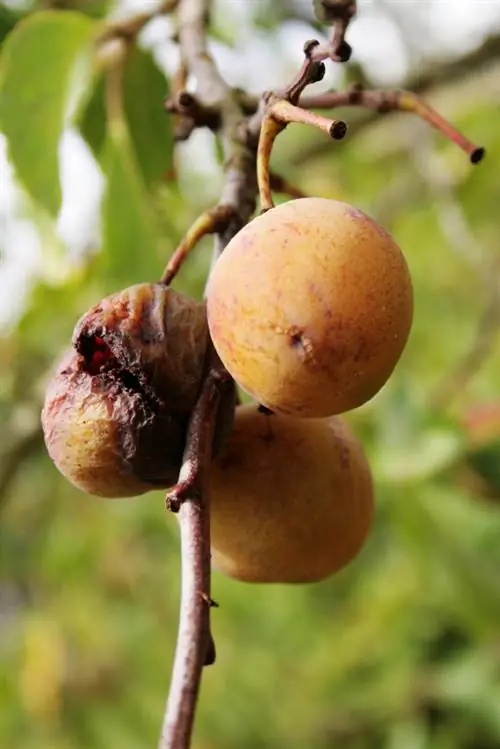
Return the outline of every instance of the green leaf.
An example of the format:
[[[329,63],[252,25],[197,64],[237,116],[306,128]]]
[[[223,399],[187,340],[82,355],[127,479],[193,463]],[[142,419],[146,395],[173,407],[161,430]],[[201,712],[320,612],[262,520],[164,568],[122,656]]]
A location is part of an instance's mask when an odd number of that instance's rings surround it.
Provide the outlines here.
[[[67,112],[69,96],[74,94],[76,82],[74,76],[76,62],[89,45],[95,24],[83,15],[73,12],[44,11],[32,15],[18,24],[6,39],[0,59],[0,110],[2,129],[8,140],[10,155],[18,176],[30,194],[53,214],[57,213],[61,200],[58,153],[59,143]]]
[[[172,119],[164,111],[163,102],[168,94],[168,83],[164,75],[159,69],[150,53],[135,46],[129,53],[124,73],[123,86],[124,111],[137,163],[147,188],[153,188],[167,171],[172,169],[173,150]],[[96,83],[94,90],[79,118],[78,127],[98,160],[100,160],[106,137],[105,77],[101,76]]]
[[[130,140],[125,129],[118,132],[110,132],[106,143],[102,162],[108,178],[108,183],[102,206],[103,233],[102,270],[111,290],[123,286],[159,277],[162,269],[159,242],[159,229],[156,216],[152,208],[133,153]]]
[[[96,159],[100,161],[106,138],[106,118],[105,95],[105,77],[102,75],[95,80],[95,84],[90,97],[86,100],[84,108],[79,114],[77,118],[76,124],[85,140],[91,149]]]
[[[4,38],[11,32],[17,22],[20,20],[21,16],[15,13],[11,10],[3,6],[0,6],[0,43],[3,42]]]
[[[151,54],[136,47],[131,50],[124,76],[124,102],[125,112],[137,160],[145,182],[148,187],[160,180],[165,171],[172,169],[173,142],[172,135],[172,117],[165,113],[163,102],[168,94],[168,84],[166,78],[157,66]]]

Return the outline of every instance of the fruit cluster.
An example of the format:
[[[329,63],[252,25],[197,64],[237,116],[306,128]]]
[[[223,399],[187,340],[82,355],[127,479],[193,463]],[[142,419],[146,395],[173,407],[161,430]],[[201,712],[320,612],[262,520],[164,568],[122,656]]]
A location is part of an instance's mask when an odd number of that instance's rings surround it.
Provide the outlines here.
[[[359,551],[369,531],[373,512],[373,482],[364,450],[341,414],[367,402],[380,390],[395,368],[409,336],[413,310],[412,284],[404,256],[389,234],[361,211],[341,202],[318,198],[292,200],[258,216],[234,236],[215,266],[208,283],[206,306],[161,284],[141,284],[102,300],[76,325],[71,352],[65,356],[48,388],[42,419],[47,448],[58,469],[83,491],[107,497],[128,496],[175,484],[180,466],[188,421],[204,379],[206,346],[209,334],[222,361],[237,384],[255,399],[256,404],[236,407],[219,414],[214,459],[210,468],[212,553],[215,567],[237,579],[265,582],[303,582],[323,579],[347,564]]]

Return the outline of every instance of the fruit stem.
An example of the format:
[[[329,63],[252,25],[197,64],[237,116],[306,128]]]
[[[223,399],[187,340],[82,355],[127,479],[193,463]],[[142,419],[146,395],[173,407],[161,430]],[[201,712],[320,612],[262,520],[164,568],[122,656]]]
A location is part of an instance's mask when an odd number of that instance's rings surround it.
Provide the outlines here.
[[[203,237],[212,234],[219,233],[225,230],[234,216],[234,209],[228,205],[218,205],[204,212],[195,220],[186,233],[178,246],[172,255],[166,267],[160,282],[168,286],[176,276],[189,252],[194,248]]]
[[[258,143],[257,158],[257,177],[261,214],[274,207],[274,202],[272,197],[270,171],[270,159],[273,146],[276,138],[286,125],[269,115],[265,115],[263,119]]]
[[[290,123],[295,123],[312,125],[336,140],[342,139],[347,132],[347,124],[341,120],[334,120],[301,108],[278,96],[270,95],[267,104],[267,112],[263,119],[259,138],[257,156],[257,175],[261,212],[262,214],[275,206],[272,196],[272,179],[270,171],[270,158],[275,140],[279,133]]]

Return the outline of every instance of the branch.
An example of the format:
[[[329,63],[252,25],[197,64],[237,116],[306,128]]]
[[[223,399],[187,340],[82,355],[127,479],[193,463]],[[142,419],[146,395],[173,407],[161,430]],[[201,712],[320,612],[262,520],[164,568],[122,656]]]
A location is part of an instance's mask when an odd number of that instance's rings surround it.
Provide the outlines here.
[[[316,14],[319,20],[323,22],[331,23],[331,32],[329,40],[326,45],[320,45],[316,46],[312,56],[315,61],[322,61],[327,59],[331,59],[335,62],[345,62],[349,60],[353,50],[345,40],[345,35],[349,24],[357,11],[357,5],[356,0],[314,0],[314,6]]]
[[[300,71],[284,90],[277,92],[265,92],[262,97],[257,117],[263,116],[261,121],[257,155],[257,177],[261,209],[261,213],[271,209],[274,205],[272,194],[270,163],[271,153],[277,136],[292,122],[310,125],[316,127],[333,139],[338,140],[342,139],[348,130],[346,124],[340,120],[333,120],[311,112],[297,105],[303,91],[308,85],[322,80],[325,73],[324,63],[313,60],[313,51],[318,48],[319,44],[316,40],[309,40],[304,46],[304,60]]]
[[[318,108],[325,109],[331,109],[344,106],[360,106],[375,110],[378,114],[393,111],[403,111],[415,114],[438,130],[456,144],[469,155],[471,163],[475,164],[482,160],[485,152],[483,148],[474,144],[417,95],[413,92],[402,90],[364,90],[357,85],[344,91],[331,91],[317,96],[305,97],[300,101],[301,106],[310,109]]]
[[[146,11],[124,19],[106,21],[97,39],[98,43],[103,43],[115,39],[122,39],[126,41],[133,41],[146,25],[155,18],[161,15],[173,12],[179,3],[179,0],[165,0],[159,7],[150,11]]]
[[[212,664],[215,659],[215,647],[211,636],[209,614],[211,606],[215,605],[210,596],[210,527],[208,477],[215,434],[215,425],[222,399],[229,396],[232,391],[232,381],[220,362],[210,343],[207,354],[208,370],[200,397],[191,417],[181,471],[178,484],[167,495],[167,505],[173,511],[179,513],[181,541],[182,584],[179,629],[170,690],[167,702],[159,749],[185,749],[189,747],[203,666]]]
[[[453,83],[480,70],[486,65],[500,56],[500,36],[491,36],[482,45],[468,54],[455,60],[432,65],[432,67],[409,78],[405,82],[406,89],[420,95],[438,86]],[[304,145],[292,158],[294,166],[300,165],[324,153],[325,147],[323,141],[317,141],[308,145]],[[349,132],[350,138],[377,120],[380,115],[380,111],[371,111],[349,121]],[[247,108],[257,105],[257,98],[246,95],[244,99]],[[316,97],[303,98],[302,106],[307,107],[319,102]],[[386,110],[387,114],[392,110]]]
[[[207,368],[200,396],[190,420],[182,466],[178,483],[166,497],[167,505],[172,511],[179,513],[182,573],[179,630],[169,694],[166,706],[159,749],[189,749],[203,667],[215,660],[215,647],[210,631],[210,608],[213,604],[210,594],[210,532],[208,474],[214,443],[218,442],[219,414],[227,408],[234,408],[234,384],[209,341],[207,352]],[[206,34],[209,6],[208,0],[180,0],[178,13],[179,39],[183,61],[197,83],[196,99],[186,99],[179,91],[176,101],[196,107],[198,112],[218,112],[221,120],[215,123],[221,135],[225,159],[225,182],[218,205],[206,212],[194,223],[175,252],[165,270],[162,281],[167,284],[174,278],[188,252],[205,234],[214,233],[216,237],[214,255],[215,261],[233,235],[248,221],[255,209],[257,140],[234,93],[221,77],[207,48]]]

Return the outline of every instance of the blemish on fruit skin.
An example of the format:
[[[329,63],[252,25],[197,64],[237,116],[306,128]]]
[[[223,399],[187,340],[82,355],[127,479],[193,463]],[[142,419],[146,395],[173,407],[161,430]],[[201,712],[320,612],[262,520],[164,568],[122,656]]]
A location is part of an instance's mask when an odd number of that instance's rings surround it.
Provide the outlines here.
[[[389,240],[394,241],[392,237],[387,230],[383,227],[371,217],[359,209],[353,206],[347,206],[347,213],[355,219],[364,221],[369,227],[382,237]]]
[[[288,343],[292,349],[297,350],[301,355],[305,363],[312,368],[317,368],[318,364],[315,352],[315,347],[311,339],[305,336],[303,328],[296,326],[290,326],[285,332]]]
[[[342,445],[339,451],[339,457],[341,466],[343,470],[348,470],[350,465],[350,453],[349,449],[346,445]]]

